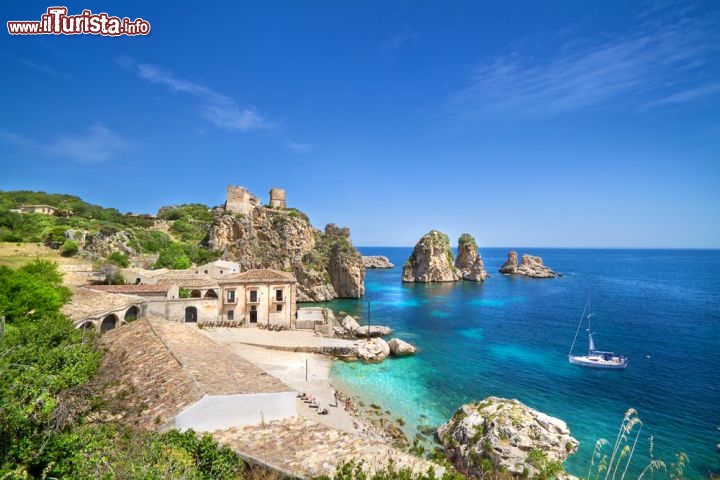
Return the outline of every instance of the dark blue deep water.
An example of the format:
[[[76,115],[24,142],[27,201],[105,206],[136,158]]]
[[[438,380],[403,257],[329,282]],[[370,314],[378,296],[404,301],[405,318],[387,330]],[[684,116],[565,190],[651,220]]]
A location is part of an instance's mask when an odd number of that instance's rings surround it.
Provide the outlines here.
[[[448,419],[461,404],[493,395],[516,398],[532,407],[565,420],[582,447],[566,464],[568,471],[585,476],[596,439],[603,437],[613,442],[623,415],[628,408],[635,407],[644,425],[632,465],[638,469],[647,465],[650,434],[654,439],[654,457],[672,463],[675,452],[685,452],[691,460],[685,472],[689,479],[707,478],[709,472],[720,470],[720,456],[715,450],[720,437],[720,250],[623,250],[531,249],[528,253],[542,256],[544,263],[565,276],[555,279],[527,279],[506,277],[496,273],[506,258],[508,249],[484,249],[480,250],[491,277],[484,283],[460,282],[452,284],[404,284],[400,282],[401,267],[412,251],[408,248],[372,248],[359,248],[364,255],[386,255],[397,266],[391,270],[368,270],[366,278],[366,297],[362,300],[339,300],[328,304],[337,312],[348,312],[366,324],[369,300],[372,323],[391,326],[397,335],[422,349],[416,356],[372,365],[336,362],[332,365],[335,382],[341,387],[406,419],[408,434],[425,425],[436,426]],[[568,364],[567,355],[589,292],[592,296],[597,348],[626,353],[630,364],[624,372],[586,369]],[[582,335],[575,346],[577,354],[588,347]]]

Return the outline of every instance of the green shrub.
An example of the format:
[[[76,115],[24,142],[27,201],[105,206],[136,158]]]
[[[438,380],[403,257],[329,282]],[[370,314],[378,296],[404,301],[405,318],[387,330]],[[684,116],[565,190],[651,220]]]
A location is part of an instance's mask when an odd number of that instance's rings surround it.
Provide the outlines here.
[[[129,259],[127,255],[119,251],[115,251],[108,257],[108,261],[120,267],[125,268],[129,267]]]
[[[61,255],[68,257],[77,254],[79,250],[79,246],[77,242],[73,240],[66,240],[61,248]]]

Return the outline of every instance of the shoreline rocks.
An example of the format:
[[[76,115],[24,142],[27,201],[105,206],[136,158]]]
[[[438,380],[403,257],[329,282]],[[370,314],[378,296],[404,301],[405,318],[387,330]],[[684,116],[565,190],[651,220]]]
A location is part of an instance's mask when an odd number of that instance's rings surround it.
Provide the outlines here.
[[[461,471],[467,471],[471,475],[481,479],[483,469],[482,460],[486,459],[492,462],[496,467],[505,469],[513,475],[532,476],[538,475],[538,469],[529,461],[531,452],[538,450],[544,453],[548,461],[557,461],[562,462],[577,449],[579,442],[572,436],[565,422],[528,407],[518,400],[489,397],[482,401],[464,405],[458,409],[451,419],[436,431],[444,449],[446,458]]]
[[[512,275],[523,276],[531,278],[553,278],[561,276],[548,267],[543,265],[543,261],[541,257],[527,254],[523,254],[519,263],[517,257],[517,252],[511,251],[508,255],[508,260],[500,267],[499,272],[506,275]]]
[[[482,259],[478,252],[478,247],[474,237],[464,232],[460,237],[458,241],[458,255],[455,261],[455,267],[459,270],[463,280],[482,282],[489,276],[484,268],[484,264]]]
[[[416,347],[404,341],[397,338],[393,338],[388,342],[392,356],[406,356],[415,354],[417,351]]]
[[[394,264],[391,263],[387,257],[383,256],[362,256],[362,260],[365,268],[368,269],[389,269],[394,268]]]
[[[402,281],[423,283],[438,282],[452,282],[460,280],[460,275],[454,263],[454,255],[450,247],[449,239],[447,235],[436,230],[432,230],[421,238],[414,248],[413,252],[403,268]]]

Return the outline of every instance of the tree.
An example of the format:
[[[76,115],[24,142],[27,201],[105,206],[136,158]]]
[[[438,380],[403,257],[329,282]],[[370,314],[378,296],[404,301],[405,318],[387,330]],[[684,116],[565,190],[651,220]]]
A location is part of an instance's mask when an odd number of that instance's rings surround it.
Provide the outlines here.
[[[70,299],[71,295],[70,290],[62,284],[62,276],[57,270],[57,264],[44,260],[36,260],[15,270],[0,265],[0,315],[5,315],[8,321],[15,321],[25,318],[37,318],[57,314],[64,303]]]
[[[104,283],[111,285],[121,285],[125,283],[121,272],[119,267],[113,263],[109,261],[102,261],[96,265],[96,270],[102,275],[104,279]]]

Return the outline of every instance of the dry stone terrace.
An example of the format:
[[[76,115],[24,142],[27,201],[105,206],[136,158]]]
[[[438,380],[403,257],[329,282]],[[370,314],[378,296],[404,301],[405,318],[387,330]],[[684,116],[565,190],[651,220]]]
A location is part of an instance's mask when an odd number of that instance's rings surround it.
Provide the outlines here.
[[[248,460],[269,466],[290,476],[305,478],[309,478],[325,475],[332,477],[339,465],[349,461],[364,461],[368,470],[372,472],[385,467],[391,459],[395,470],[409,468],[417,473],[426,472],[431,464],[437,473],[442,474],[442,467],[391,447],[384,443],[362,438],[352,434],[335,429],[303,417],[296,417],[289,419],[271,422],[262,425],[216,431],[213,435],[220,443],[230,446]]]
[[[106,352],[103,371],[112,386],[108,394],[139,406],[136,413],[127,415],[121,420],[148,429],[163,429],[172,427],[174,418],[206,395],[275,393],[292,391],[290,387],[234,353],[228,346],[218,344],[194,326],[151,317],[139,320],[103,335],[101,340]],[[210,432],[218,441],[231,447],[243,458],[301,478],[309,478],[324,474],[332,475],[337,466],[348,460],[365,460],[369,468],[383,467],[391,457],[396,468],[406,467],[426,471],[430,463],[395,449],[382,442],[337,429],[302,416],[238,427],[225,428]]]

